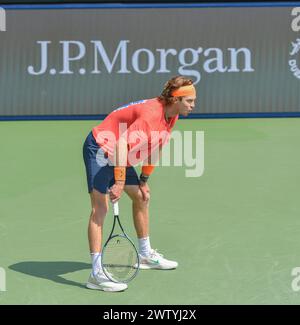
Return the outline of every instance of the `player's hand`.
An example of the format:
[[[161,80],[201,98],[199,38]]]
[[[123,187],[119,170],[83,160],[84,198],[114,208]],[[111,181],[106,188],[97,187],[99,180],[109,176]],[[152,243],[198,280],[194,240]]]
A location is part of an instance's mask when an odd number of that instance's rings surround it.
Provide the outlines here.
[[[143,196],[143,200],[145,201],[149,201],[150,197],[150,189],[147,183],[141,182],[140,181],[140,186],[139,186]]]
[[[110,199],[112,203],[116,203],[120,198],[124,189],[125,182],[117,181],[108,191]]]

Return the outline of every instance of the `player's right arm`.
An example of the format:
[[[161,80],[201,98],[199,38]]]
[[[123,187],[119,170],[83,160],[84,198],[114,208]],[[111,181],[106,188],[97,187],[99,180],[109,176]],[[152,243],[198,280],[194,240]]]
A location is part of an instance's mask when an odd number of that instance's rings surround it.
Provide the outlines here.
[[[134,166],[135,162],[130,158],[134,157],[134,153],[132,156],[128,157],[128,150],[131,150],[135,145],[143,143],[147,146],[150,135],[150,128],[147,122],[143,119],[139,118],[134,121],[126,131],[122,134],[117,142],[114,153],[115,153],[114,158],[114,171],[115,183],[109,191],[111,201],[114,203],[119,200],[123,191],[125,185],[126,175],[126,171],[127,161]]]
[[[126,135],[122,135],[119,139],[116,144],[115,150],[114,165],[114,173],[115,183],[109,190],[110,199],[112,203],[113,203],[117,202],[120,198],[124,189],[126,177],[126,172],[127,160],[128,150],[127,139]]]

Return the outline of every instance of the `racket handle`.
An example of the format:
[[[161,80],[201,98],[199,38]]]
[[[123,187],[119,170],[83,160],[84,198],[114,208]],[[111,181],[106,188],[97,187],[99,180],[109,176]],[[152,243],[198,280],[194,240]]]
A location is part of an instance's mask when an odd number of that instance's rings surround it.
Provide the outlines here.
[[[114,216],[119,216],[119,203],[117,202],[115,203],[113,203],[113,210]]]

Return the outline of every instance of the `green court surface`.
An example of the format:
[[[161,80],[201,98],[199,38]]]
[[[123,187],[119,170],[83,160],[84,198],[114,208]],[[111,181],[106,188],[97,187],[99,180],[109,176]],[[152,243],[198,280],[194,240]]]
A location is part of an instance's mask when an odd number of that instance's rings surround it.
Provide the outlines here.
[[[179,261],[179,269],[171,271],[142,270],[126,291],[121,293],[108,293],[86,289],[84,285],[90,272],[90,261],[87,239],[87,226],[90,209],[82,153],[82,144],[89,131],[99,121],[0,122],[0,266],[6,270],[6,291],[0,292],[0,304],[98,304],[102,305],[151,304],[183,305],[204,304],[300,304],[300,292],[292,289],[292,270],[300,265],[300,202],[299,195],[300,173],[300,119],[273,119],[179,120],[176,130],[205,131],[205,170],[203,176],[196,178],[185,178],[185,167],[158,167],[151,178],[150,185],[152,190],[151,209],[151,244],[168,258]],[[120,201],[121,219],[129,235],[135,239],[129,199],[124,195]],[[111,210],[105,222],[105,237],[112,226]]]

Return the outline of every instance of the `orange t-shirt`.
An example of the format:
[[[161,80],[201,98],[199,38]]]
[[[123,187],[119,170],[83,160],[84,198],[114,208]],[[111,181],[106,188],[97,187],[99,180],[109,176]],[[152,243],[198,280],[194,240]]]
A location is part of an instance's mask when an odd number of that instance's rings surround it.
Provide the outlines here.
[[[171,131],[178,118],[178,115],[166,121],[163,106],[161,102],[156,98],[131,103],[121,107],[113,111],[105,118],[101,124],[93,128],[92,133],[98,145],[107,153],[110,160],[113,161],[115,146],[120,137],[126,137],[128,145],[128,165],[132,166],[146,160],[150,155],[155,160],[154,156],[158,153],[159,148],[167,143],[170,137]]]

